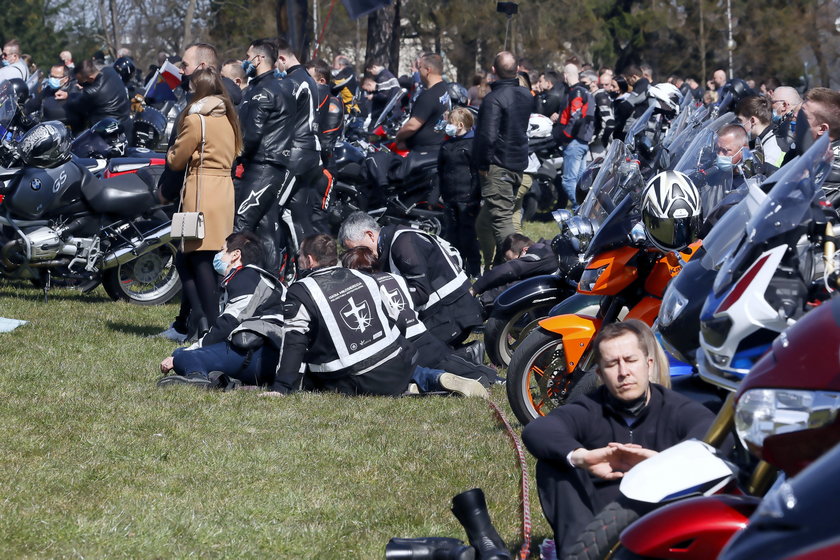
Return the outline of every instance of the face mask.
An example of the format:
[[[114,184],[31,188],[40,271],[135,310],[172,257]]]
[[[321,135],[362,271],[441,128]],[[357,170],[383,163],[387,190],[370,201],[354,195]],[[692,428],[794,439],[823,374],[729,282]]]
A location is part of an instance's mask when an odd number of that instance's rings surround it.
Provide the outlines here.
[[[186,74],[182,74],[181,78],[182,82],[181,81],[181,86],[183,90],[189,92],[190,76]]]
[[[48,86],[52,89],[57,90],[61,88],[61,79],[59,78],[49,77],[48,80]]]
[[[257,68],[256,67],[251,60],[244,60],[242,63],[242,67],[245,72],[247,78],[251,78],[255,77],[257,72]]]
[[[4,58],[3,60],[2,58],[2,66],[9,66],[10,64],[10,62]]]
[[[223,251],[220,251],[214,255],[213,262],[213,267],[216,272],[221,276],[225,276],[229,265],[222,260]]]
[[[773,113],[772,118],[772,122],[775,124],[777,124],[781,122],[782,118],[781,116],[775,113]]]
[[[717,155],[716,164],[719,169],[723,171],[728,171],[732,169],[733,165],[732,160],[732,156]]]
[[[445,134],[451,137],[456,137],[457,135],[458,128],[455,124],[449,123],[445,126]]]
[[[274,76],[279,79],[285,78],[287,76],[287,72],[284,70],[282,71],[278,69],[274,69]]]

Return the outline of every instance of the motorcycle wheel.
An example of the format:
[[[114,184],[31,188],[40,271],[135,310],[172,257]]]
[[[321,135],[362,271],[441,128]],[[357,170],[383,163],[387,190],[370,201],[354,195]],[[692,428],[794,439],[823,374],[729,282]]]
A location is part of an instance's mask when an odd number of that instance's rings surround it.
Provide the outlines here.
[[[570,552],[568,558],[574,560],[601,560],[621,558],[628,560],[641,557],[620,546],[620,535],[622,531],[639,518],[639,513],[622,505],[618,502],[612,502],[605,507],[586,527],[578,538]]]
[[[484,339],[488,356],[493,364],[500,367],[508,367],[515,347],[519,341],[522,333],[536,320],[546,316],[548,311],[553,306],[537,305],[523,309],[507,319],[491,316],[486,322],[484,332]]]
[[[103,286],[110,297],[114,300],[124,300],[137,305],[157,305],[167,303],[179,294],[181,287],[180,280],[175,267],[176,247],[171,244],[167,244],[143,254],[133,260],[106,271],[103,278]]]
[[[506,378],[506,390],[510,406],[519,421],[524,425],[537,417],[548,414],[552,409],[565,403],[570,397],[579,378],[584,374],[576,370],[570,374],[566,370],[565,354],[561,336],[537,327],[519,345],[512,355]],[[582,361],[587,359],[585,354]]]

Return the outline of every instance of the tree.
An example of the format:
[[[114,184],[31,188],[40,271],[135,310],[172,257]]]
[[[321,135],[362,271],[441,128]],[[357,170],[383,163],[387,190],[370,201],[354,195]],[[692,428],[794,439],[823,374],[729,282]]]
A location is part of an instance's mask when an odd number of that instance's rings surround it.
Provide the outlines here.
[[[389,69],[392,73],[397,74],[399,65],[400,21],[400,0],[395,0],[392,4],[382,8],[370,14],[368,18],[367,37],[365,56],[365,67],[373,60],[382,61],[383,65]]]

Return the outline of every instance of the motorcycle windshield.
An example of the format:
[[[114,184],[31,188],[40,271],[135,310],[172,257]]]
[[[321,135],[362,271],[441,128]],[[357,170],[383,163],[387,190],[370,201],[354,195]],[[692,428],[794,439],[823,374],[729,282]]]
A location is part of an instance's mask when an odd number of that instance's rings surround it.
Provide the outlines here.
[[[751,184],[745,187],[747,191],[744,198],[732,208],[728,209],[704,238],[703,245],[705,252],[702,263],[707,270],[718,270],[729,255],[740,243],[745,233],[745,226],[766,198],[766,194],[756,185]]]
[[[613,140],[608,149],[600,169],[593,182],[592,186],[579,210],[578,215],[588,218],[596,228],[609,216],[620,202],[631,192],[640,192],[644,184],[638,165],[633,161],[625,144],[618,140]]]
[[[788,164],[789,169],[778,179],[775,185],[746,225],[744,241],[724,262],[715,280],[714,293],[719,296],[729,289],[735,280],[739,279],[753,263],[762,245],[769,240],[791,231],[801,225],[806,219],[813,206],[818,204],[823,197],[822,185],[830,169],[833,158],[827,135],[822,135],[805,154]]]
[[[16,105],[13,99],[10,85],[7,81],[0,85],[0,139],[4,139],[8,133],[8,129],[16,112]]]
[[[700,134],[710,129],[716,133],[722,126],[733,121],[734,117],[733,113],[728,113],[722,116],[712,120],[707,120],[710,111],[708,107],[699,107],[697,113],[692,114],[690,121],[683,132],[678,135],[667,149],[669,153],[673,156],[671,159],[672,163],[669,169],[674,170],[682,162],[683,158],[688,158],[695,157],[687,155],[692,151],[692,144]]]
[[[678,135],[685,129],[693,112],[690,107],[681,108],[681,111],[671,124],[662,141],[663,148],[667,149]]]
[[[393,90],[390,98],[375,123],[370,128],[370,130],[374,130],[383,123],[389,116],[394,108],[408,91],[403,88]]]
[[[602,252],[618,246],[628,245],[628,234],[635,224],[639,222],[640,218],[635,198],[634,196],[625,196],[603,222],[593,237],[589,247],[584,257],[585,261]]]
[[[638,118],[628,130],[625,136],[625,144],[631,152],[635,151],[635,141],[638,135],[645,130],[654,112],[655,108],[651,106]]]

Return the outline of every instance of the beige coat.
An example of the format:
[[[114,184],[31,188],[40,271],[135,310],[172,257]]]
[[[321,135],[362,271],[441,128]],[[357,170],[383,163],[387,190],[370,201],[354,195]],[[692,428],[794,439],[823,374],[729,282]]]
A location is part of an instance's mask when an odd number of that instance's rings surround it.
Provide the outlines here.
[[[172,170],[181,170],[188,166],[185,191],[181,211],[186,212],[196,211],[196,186],[200,184],[200,206],[198,210],[205,214],[205,236],[203,240],[185,241],[184,252],[200,250],[207,251],[220,251],[225,239],[233,231],[234,211],[234,194],[231,169],[235,156],[235,140],[233,130],[225,114],[225,108],[220,98],[208,97],[188,107],[176,140],[167,152],[167,163]],[[201,133],[201,124],[199,114],[205,115],[205,143],[203,165],[199,173]]]

